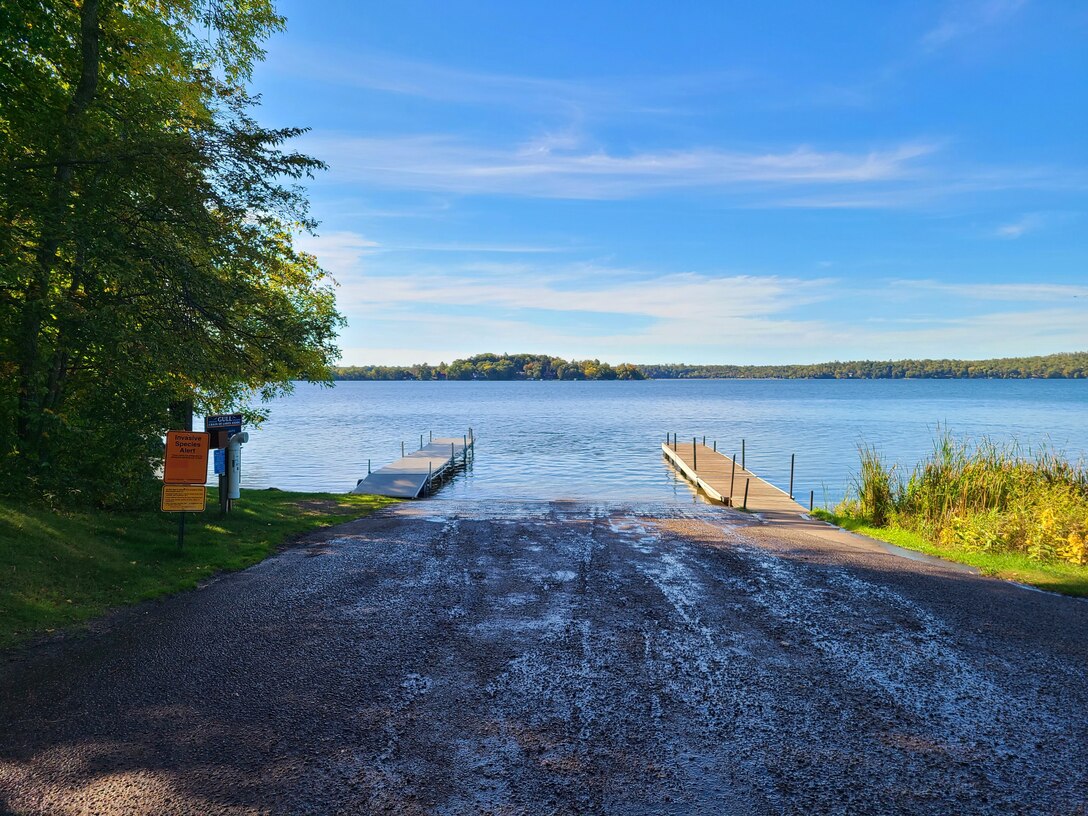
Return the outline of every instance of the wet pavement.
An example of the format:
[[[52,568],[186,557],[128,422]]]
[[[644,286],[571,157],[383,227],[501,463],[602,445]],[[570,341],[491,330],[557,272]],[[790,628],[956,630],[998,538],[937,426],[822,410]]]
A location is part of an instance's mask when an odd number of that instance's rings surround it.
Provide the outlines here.
[[[22,814],[873,814],[1088,814],[1088,604],[970,575],[951,566],[901,558],[826,528],[803,524],[767,524],[712,506],[539,503],[472,505],[422,503],[397,507],[324,533],[260,565],[192,592],[116,615],[85,637],[69,637],[0,656],[0,809]]]

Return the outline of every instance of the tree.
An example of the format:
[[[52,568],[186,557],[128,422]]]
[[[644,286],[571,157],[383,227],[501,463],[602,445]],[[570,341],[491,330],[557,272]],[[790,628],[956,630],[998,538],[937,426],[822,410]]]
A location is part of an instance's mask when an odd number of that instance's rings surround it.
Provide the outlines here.
[[[325,380],[337,353],[334,334],[341,323],[330,282],[313,258],[293,248],[294,232],[314,226],[296,181],[323,167],[319,161],[284,149],[298,128],[268,129],[257,124],[245,85],[266,37],[284,26],[269,0],[15,0],[0,9],[0,368],[0,434],[6,483],[53,491],[75,484],[88,498],[114,504],[152,473],[172,406],[192,401],[199,411],[242,407],[254,393],[266,397],[289,390],[292,379]]]

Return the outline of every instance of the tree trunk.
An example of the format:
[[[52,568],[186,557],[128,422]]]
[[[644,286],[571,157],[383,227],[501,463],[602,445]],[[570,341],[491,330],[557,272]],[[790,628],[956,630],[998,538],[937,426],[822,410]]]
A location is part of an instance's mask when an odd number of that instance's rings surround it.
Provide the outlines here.
[[[50,286],[57,261],[57,255],[64,236],[72,189],[72,178],[79,149],[81,120],[97,93],[100,64],[100,25],[105,6],[111,0],[84,0],[80,10],[80,77],[66,111],[60,132],[53,179],[44,211],[33,277],[26,290],[23,316],[17,352],[19,361],[18,408],[16,429],[23,455],[37,459],[40,423],[31,421],[40,416],[43,396],[40,335],[48,311]]]

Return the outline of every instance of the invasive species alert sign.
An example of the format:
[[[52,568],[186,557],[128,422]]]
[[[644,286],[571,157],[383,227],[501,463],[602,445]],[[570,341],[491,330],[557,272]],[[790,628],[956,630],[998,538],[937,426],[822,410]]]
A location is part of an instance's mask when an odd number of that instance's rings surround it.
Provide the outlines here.
[[[209,444],[209,436],[206,432],[168,431],[166,439],[166,450],[163,479],[164,485],[182,484],[203,485],[207,478],[207,463]]]
[[[186,485],[164,484],[162,489],[161,510],[167,512],[201,512],[205,511],[206,493],[205,485]]]

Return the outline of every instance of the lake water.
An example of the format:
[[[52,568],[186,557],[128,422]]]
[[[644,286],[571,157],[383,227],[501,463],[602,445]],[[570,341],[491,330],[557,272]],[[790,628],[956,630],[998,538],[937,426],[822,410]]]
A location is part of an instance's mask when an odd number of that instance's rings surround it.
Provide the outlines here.
[[[252,440],[244,449],[243,482],[246,487],[339,492],[350,490],[366,472],[368,458],[376,468],[399,458],[402,441],[408,450],[418,448],[420,435],[459,436],[473,428],[478,443],[471,471],[459,475],[441,490],[440,500],[617,500],[693,502],[692,491],[664,462],[659,447],[669,431],[689,442],[694,435],[738,456],[744,438],[748,468],[781,487],[788,487],[791,452],[796,454],[795,495],[804,503],[813,489],[817,506],[834,505],[847,491],[857,467],[859,443],[872,444],[890,460],[912,466],[929,452],[938,423],[959,436],[1015,438],[1024,446],[1050,445],[1078,460],[1088,452],[1088,380],[782,380],[663,380],[628,382],[340,382],[330,389],[300,383],[293,395],[267,404],[270,419],[259,429],[249,428]]]

